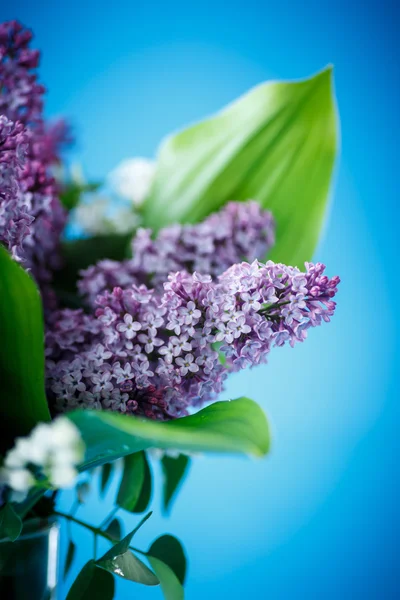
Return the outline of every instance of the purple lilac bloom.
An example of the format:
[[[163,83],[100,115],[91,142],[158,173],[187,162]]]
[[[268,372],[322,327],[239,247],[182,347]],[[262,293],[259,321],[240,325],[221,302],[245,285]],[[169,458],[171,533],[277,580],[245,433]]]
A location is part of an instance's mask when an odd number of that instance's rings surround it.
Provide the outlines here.
[[[36,70],[39,59],[39,52],[28,47],[33,35],[15,20],[0,24],[0,114],[14,123],[16,127],[24,126],[24,151],[26,159],[17,175],[18,191],[18,207],[15,209],[15,197],[11,206],[8,198],[2,198],[0,210],[4,220],[9,220],[8,212],[28,214],[29,218],[18,219],[15,228],[15,243],[1,235],[1,240],[9,247],[18,248],[18,256],[32,272],[39,284],[46,286],[51,278],[51,271],[59,266],[60,262],[58,250],[59,239],[65,224],[66,214],[57,197],[58,192],[56,183],[50,172],[51,167],[57,160],[58,153],[62,144],[67,141],[65,125],[59,123],[48,128],[43,121],[43,99],[44,87],[37,82]]]
[[[15,123],[9,120],[4,115],[0,115],[0,240],[8,249],[17,260],[21,254],[23,243],[30,231],[30,226],[33,220],[29,212],[29,205],[22,193],[20,182],[27,149],[27,137],[24,126],[19,122]]]
[[[228,203],[222,210],[210,216],[201,223],[193,225],[174,225],[162,229],[153,241],[149,229],[139,229],[132,242],[132,259],[120,263],[108,260],[102,261],[82,272],[82,280],[77,284],[80,291],[93,307],[97,295],[107,289],[111,291],[115,286],[124,287],[128,285],[143,283],[151,287],[161,288],[169,273],[179,271],[196,272],[211,275],[214,279],[230,266],[243,260],[264,259],[268,251],[274,245],[274,221],[270,212],[263,210],[256,201]]]
[[[306,263],[306,271],[271,262],[263,264],[256,260],[233,265],[216,280],[209,276],[179,272],[169,275],[162,291],[134,285],[124,290],[117,287],[98,296],[94,313],[86,315],[81,311],[62,311],[55,315],[46,339],[48,359],[47,370],[47,387],[49,396],[57,410],[68,410],[75,407],[106,408],[156,419],[166,419],[186,414],[189,408],[213,400],[221,391],[228,373],[265,362],[272,347],[304,341],[310,328],[329,321],[335,310],[334,297],[337,291],[338,277],[328,278],[324,273],[325,265]]]

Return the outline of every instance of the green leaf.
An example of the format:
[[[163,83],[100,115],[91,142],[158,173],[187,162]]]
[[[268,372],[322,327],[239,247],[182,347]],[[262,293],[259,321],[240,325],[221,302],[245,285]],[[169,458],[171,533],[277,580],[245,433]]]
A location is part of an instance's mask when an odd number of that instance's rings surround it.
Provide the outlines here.
[[[72,565],[72,563],[76,553],[76,547],[75,543],[71,540],[70,539],[69,543],[65,562],[63,575],[64,579],[66,578]]]
[[[120,540],[121,536],[121,524],[118,518],[114,518],[109,524],[105,530],[105,533],[109,535],[112,539],[116,540]]]
[[[313,77],[297,82],[268,82],[256,87],[214,116],[167,138],[160,147],[154,185],[142,208],[144,226],[157,230],[170,223],[197,222],[218,209],[228,201],[255,199],[264,207],[272,211],[277,223],[277,243],[269,257],[275,260],[301,266],[307,260],[311,259],[322,228],[337,145],[337,121],[332,86],[332,68],[328,67]]]
[[[67,295],[69,301],[72,299],[68,295],[72,295],[76,293],[76,282],[79,276],[79,271],[86,268],[102,259],[106,259],[121,261],[128,257],[130,252],[130,241],[132,237],[132,233],[127,234],[111,234],[69,241],[65,241],[62,245],[62,254],[64,265],[63,269],[56,272],[54,276],[54,285],[58,293],[63,296]]]
[[[116,504],[127,511],[133,511],[135,508],[140,496],[145,477],[145,464],[146,460],[143,452],[137,452],[124,458],[124,467],[122,480],[118,491]]]
[[[98,567],[93,560],[90,560],[83,568],[69,590],[66,600],[89,600],[93,599],[110,600],[114,599],[115,585],[114,577],[108,572]]]
[[[257,404],[247,397],[231,401],[214,403],[193,415],[165,422],[157,422],[126,415],[94,410],[74,411],[67,414],[80,430],[86,447],[85,461],[79,466],[81,471],[150,447],[179,449],[184,452],[223,452],[249,454],[261,456],[268,452],[270,441],[268,425],[265,414]]]
[[[148,556],[149,562],[159,580],[165,600],[184,600],[184,590],[179,580],[171,569],[165,563],[154,557]]]
[[[19,536],[21,532],[22,528],[22,521],[18,514],[15,511],[13,507],[10,503],[6,503],[0,510],[0,541],[4,538],[8,539],[14,542]]]
[[[182,545],[176,537],[166,534],[156,539],[152,544],[148,551],[148,555],[149,555],[162,561],[172,570],[182,585],[184,584],[186,572],[186,557]]]
[[[143,453],[144,469],[144,476],[143,483],[141,488],[139,497],[136,504],[132,510],[132,512],[139,513],[144,512],[147,508],[150,503],[152,494],[152,476],[149,464],[145,453]]]
[[[101,495],[104,495],[106,493],[108,486],[110,482],[110,478],[112,474],[113,469],[113,465],[110,463],[105,463],[102,467],[101,471],[100,488]]]
[[[83,481],[85,482],[80,482],[76,487],[76,493],[79,504],[85,504],[87,500],[90,493],[90,483],[87,481]]]
[[[3,451],[16,435],[26,435],[40,421],[48,421],[50,416],[45,393],[44,376],[44,338],[42,304],[37,286],[24,269],[12,259],[5,249],[0,244],[0,313],[1,333],[0,356],[1,390],[3,400],[0,404],[1,441],[0,445]]]
[[[120,541],[111,548],[100,560],[111,560],[127,551],[129,548],[130,543],[133,537],[137,532],[151,516],[153,512],[149,512],[146,516],[142,518],[138,525],[126,536]]]
[[[160,582],[154,573],[139,559],[130,551],[126,551],[125,553],[116,556],[112,559],[107,559],[103,558],[97,561],[96,565],[109,572],[128,580],[150,586],[158,585]]]
[[[152,571],[139,559],[129,550],[130,543],[133,537],[138,530],[151,515],[153,513],[148,513],[141,521],[137,527],[124,538],[109,549],[96,563],[100,567],[125,579],[148,585],[158,585],[159,581]]]
[[[176,457],[165,455],[161,461],[164,476],[163,495],[163,508],[166,513],[171,507],[172,500],[187,473],[190,461],[190,460],[185,454],[180,454]]]
[[[61,202],[66,209],[70,210],[76,207],[79,203],[81,199],[82,194],[89,192],[93,192],[97,190],[102,185],[99,183],[83,183],[72,181],[64,185],[63,189],[60,195]]]

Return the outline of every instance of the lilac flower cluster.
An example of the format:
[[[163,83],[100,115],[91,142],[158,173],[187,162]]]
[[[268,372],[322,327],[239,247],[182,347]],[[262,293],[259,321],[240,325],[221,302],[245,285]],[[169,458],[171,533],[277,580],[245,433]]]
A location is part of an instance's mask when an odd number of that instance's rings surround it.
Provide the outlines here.
[[[0,114],[0,239],[6,246],[13,256],[18,259],[21,252],[23,241],[29,233],[33,218],[29,212],[29,206],[21,191],[20,180],[27,150],[27,136],[22,123],[14,123],[5,116]]]
[[[263,210],[256,201],[231,202],[218,212],[210,216],[201,223],[193,225],[174,225],[162,229],[153,241],[150,229],[139,229],[132,242],[132,259],[120,263],[108,260],[104,260],[82,272],[82,279],[78,283],[79,292],[93,305],[98,294],[106,290],[111,290],[117,286],[124,288],[132,284],[143,284],[160,290],[169,273],[180,271],[195,272],[211,275],[214,279],[232,265],[243,260],[252,261],[257,258],[264,258],[274,243],[274,221],[270,212]]]
[[[215,281],[210,275],[182,272],[170,274],[162,292],[135,284],[124,290],[117,287],[112,292],[106,291],[97,297],[95,314],[86,315],[81,311],[62,311],[55,315],[46,339],[48,359],[47,368],[47,384],[49,396],[59,411],[79,407],[104,408],[159,419],[166,419],[185,414],[189,408],[214,399],[222,389],[225,378],[231,372],[265,362],[272,347],[305,340],[309,328],[329,321],[334,312],[335,304],[332,300],[337,291],[338,277],[328,278],[324,273],[325,265],[306,263],[305,274],[295,268],[271,262],[263,264],[256,260],[233,265]]]
[[[0,24],[0,113],[2,117],[2,130],[14,128],[7,136],[12,137],[14,131],[18,131],[18,135],[24,137],[23,143],[18,142],[16,152],[20,158],[25,154],[25,161],[19,160],[18,167],[13,167],[11,162],[7,168],[13,169],[13,194],[8,190],[2,194],[0,201],[0,239],[30,269],[39,283],[44,284],[51,279],[51,270],[58,266],[59,260],[57,249],[60,236],[65,224],[66,215],[57,196],[57,185],[50,171],[51,166],[56,162],[60,146],[66,139],[65,127],[61,124],[48,128],[43,121],[43,99],[44,87],[37,82],[36,68],[39,60],[39,52],[28,47],[33,34],[15,21]],[[7,162],[12,158],[8,155]]]

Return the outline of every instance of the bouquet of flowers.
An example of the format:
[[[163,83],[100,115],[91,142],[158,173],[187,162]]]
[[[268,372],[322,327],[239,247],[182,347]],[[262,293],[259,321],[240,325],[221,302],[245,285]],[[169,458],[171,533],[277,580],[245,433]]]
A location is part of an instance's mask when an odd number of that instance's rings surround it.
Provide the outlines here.
[[[336,115],[331,89],[331,68],[301,82],[262,84],[213,117],[173,135],[162,143],[156,160],[128,159],[109,176],[109,188],[85,181],[80,173],[63,166],[62,152],[74,140],[65,121],[48,124],[43,117],[44,87],[37,81],[38,52],[30,47],[32,33],[15,21],[0,24],[0,328],[1,418],[0,537],[9,545],[17,539],[34,515],[60,515],[55,506],[56,491],[74,485],[78,474],[101,466],[104,486],[110,472],[109,462],[125,457],[116,506],[135,512],[145,511],[149,474],[145,450],[160,448],[166,477],[165,506],[169,504],[192,452],[234,452],[263,456],[269,449],[269,429],[262,409],[249,398],[220,401],[229,374],[265,363],[271,350],[304,341],[312,328],[331,321],[339,278],[326,276],[324,264],[310,262],[322,227],[336,149]],[[146,518],[122,540],[111,518],[92,532],[113,544],[104,556],[90,559],[71,588],[68,599],[85,597],[81,590],[102,590],[97,597],[113,598],[114,574],[151,586],[160,583],[166,598],[183,598],[184,557],[180,542],[171,536],[161,536],[147,551],[131,550],[131,539]],[[125,204],[108,199],[106,194],[126,199]],[[135,553],[147,556],[149,568]],[[68,234],[71,229],[80,232],[78,239]]]

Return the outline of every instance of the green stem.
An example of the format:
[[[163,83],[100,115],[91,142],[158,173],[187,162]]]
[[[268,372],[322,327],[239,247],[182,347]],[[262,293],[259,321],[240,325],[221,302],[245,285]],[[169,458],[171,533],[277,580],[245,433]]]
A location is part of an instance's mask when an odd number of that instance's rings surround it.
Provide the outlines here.
[[[54,515],[61,517],[67,520],[85,528],[93,533],[95,536],[99,536],[105,538],[113,544],[117,543],[116,540],[103,531],[98,527],[94,527],[75,517],[71,515],[66,514],[59,511],[54,511]],[[129,548],[134,551],[143,555],[147,555],[147,553],[137,548],[130,546]]]

